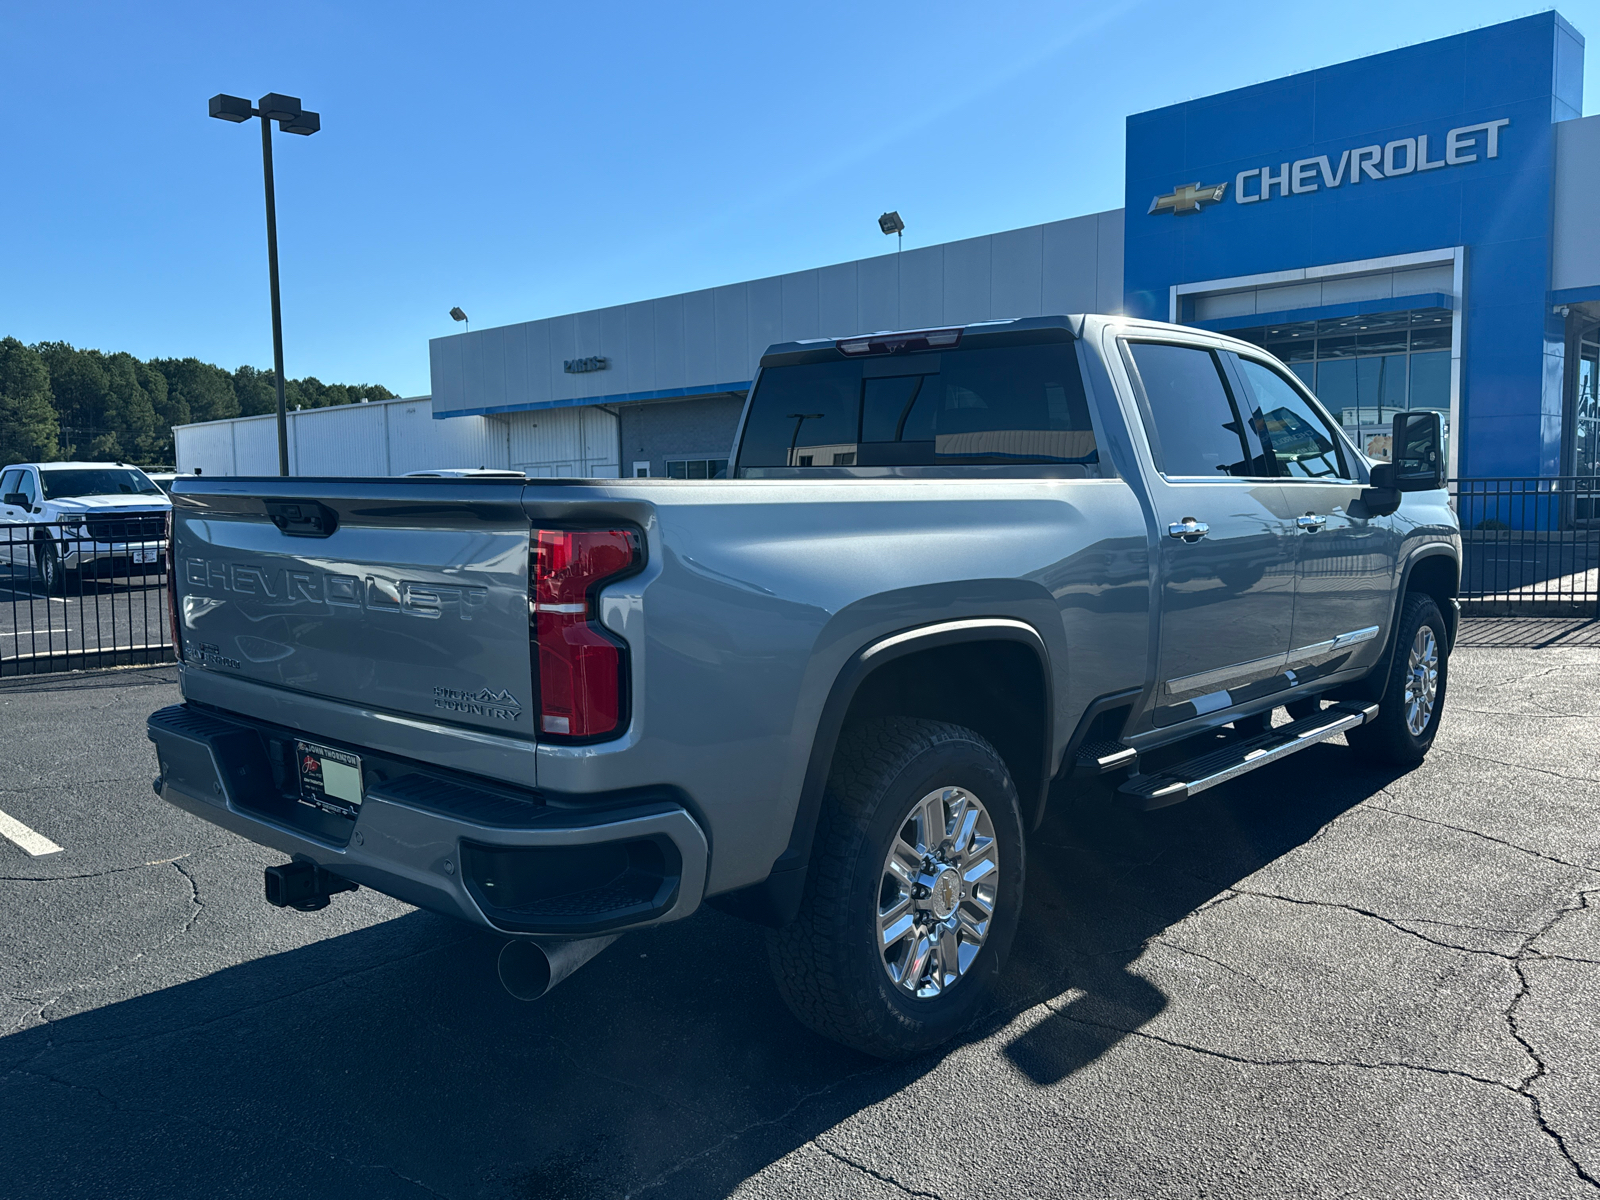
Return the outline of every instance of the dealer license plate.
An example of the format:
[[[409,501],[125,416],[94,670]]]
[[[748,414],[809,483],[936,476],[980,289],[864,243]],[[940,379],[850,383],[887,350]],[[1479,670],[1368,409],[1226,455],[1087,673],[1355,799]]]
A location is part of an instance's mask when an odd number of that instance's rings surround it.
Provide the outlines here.
[[[135,555],[135,562],[142,564],[151,563],[157,561],[160,551],[156,548],[141,548],[136,550]]]
[[[353,818],[357,816],[363,799],[361,762],[359,756],[340,750],[298,740],[296,744],[300,784],[300,802],[327,812]]]

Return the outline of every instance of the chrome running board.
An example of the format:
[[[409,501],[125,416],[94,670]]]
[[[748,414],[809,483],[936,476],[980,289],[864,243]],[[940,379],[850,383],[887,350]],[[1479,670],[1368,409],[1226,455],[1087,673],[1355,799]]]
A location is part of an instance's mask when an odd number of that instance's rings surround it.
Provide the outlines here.
[[[1233,743],[1150,774],[1134,774],[1118,790],[1146,810],[1173,805],[1201,792],[1276,761],[1372,720],[1378,714],[1377,704],[1337,704],[1316,715],[1273,729],[1270,733]]]

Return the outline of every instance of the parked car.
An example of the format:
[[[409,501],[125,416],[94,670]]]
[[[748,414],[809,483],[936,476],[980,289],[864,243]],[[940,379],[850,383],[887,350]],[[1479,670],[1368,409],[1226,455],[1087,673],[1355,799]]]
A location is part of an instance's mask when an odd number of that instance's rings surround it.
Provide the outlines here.
[[[14,464],[0,469],[0,534],[13,567],[30,561],[51,594],[63,594],[84,575],[129,576],[163,569],[163,539],[171,501],[141,469],[122,463],[54,462]]]
[[[1394,421],[1397,462],[1371,463],[1291,371],[1258,347],[1217,334],[1146,321],[1089,315],[777,344],[761,359],[725,480],[179,480],[174,489],[174,618],[185,703],[151,716],[162,797],[293,858],[267,872],[268,900],[310,910],[358,883],[508,935],[500,973],[515,995],[538,995],[625,930],[682,919],[706,902],[770,927],[771,964],[786,1004],[812,1030],[876,1055],[912,1055],[950,1038],[973,1017],[1005,963],[1023,906],[1025,846],[1050,796],[1110,774],[1123,802],[1145,809],[1171,804],[1341,734],[1355,755],[1406,768],[1423,760],[1440,726],[1456,619],[1461,537],[1443,485],[1438,416],[1404,413]]]

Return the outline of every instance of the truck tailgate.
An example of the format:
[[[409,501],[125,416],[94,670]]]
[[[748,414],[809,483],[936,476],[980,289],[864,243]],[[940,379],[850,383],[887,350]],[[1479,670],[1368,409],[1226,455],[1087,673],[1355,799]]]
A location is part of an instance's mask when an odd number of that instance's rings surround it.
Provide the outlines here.
[[[520,504],[522,481],[287,479],[184,480],[174,493],[174,585],[184,660],[191,667],[279,688],[444,723],[533,738],[528,592],[529,522]]]

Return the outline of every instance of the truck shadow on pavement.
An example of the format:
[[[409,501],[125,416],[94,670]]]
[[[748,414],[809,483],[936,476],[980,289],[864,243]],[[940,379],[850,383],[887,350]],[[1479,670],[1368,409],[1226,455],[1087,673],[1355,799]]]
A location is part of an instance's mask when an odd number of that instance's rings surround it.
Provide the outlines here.
[[[22,1154],[7,1169],[6,1195],[265,1195],[562,1197],[722,1195],[842,1121],[906,1090],[961,1047],[905,1064],[882,1064],[814,1037],[790,1018],[769,981],[761,931],[710,911],[678,925],[625,938],[539,1003],[522,1005],[500,991],[492,964],[499,940],[419,911],[0,1038],[0,1123]],[[1129,814],[1110,806],[1108,792],[1057,805],[1032,842],[1025,921],[996,1003],[966,1044],[992,1037],[1032,1085],[1054,1085],[1098,1058],[1169,1004],[1166,995],[1129,969],[1148,941],[1383,786],[1385,777],[1352,773],[1343,748],[1320,747],[1162,814]],[[234,935],[257,919],[242,889],[207,898],[201,875],[201,915],[186,936],[203,936],[208,919]],[[972,1069],[998,1089],[1030,1086],[979,1053]],[[1013,1038],[1006,1030],[1043,1002],[1054,1011]]]

